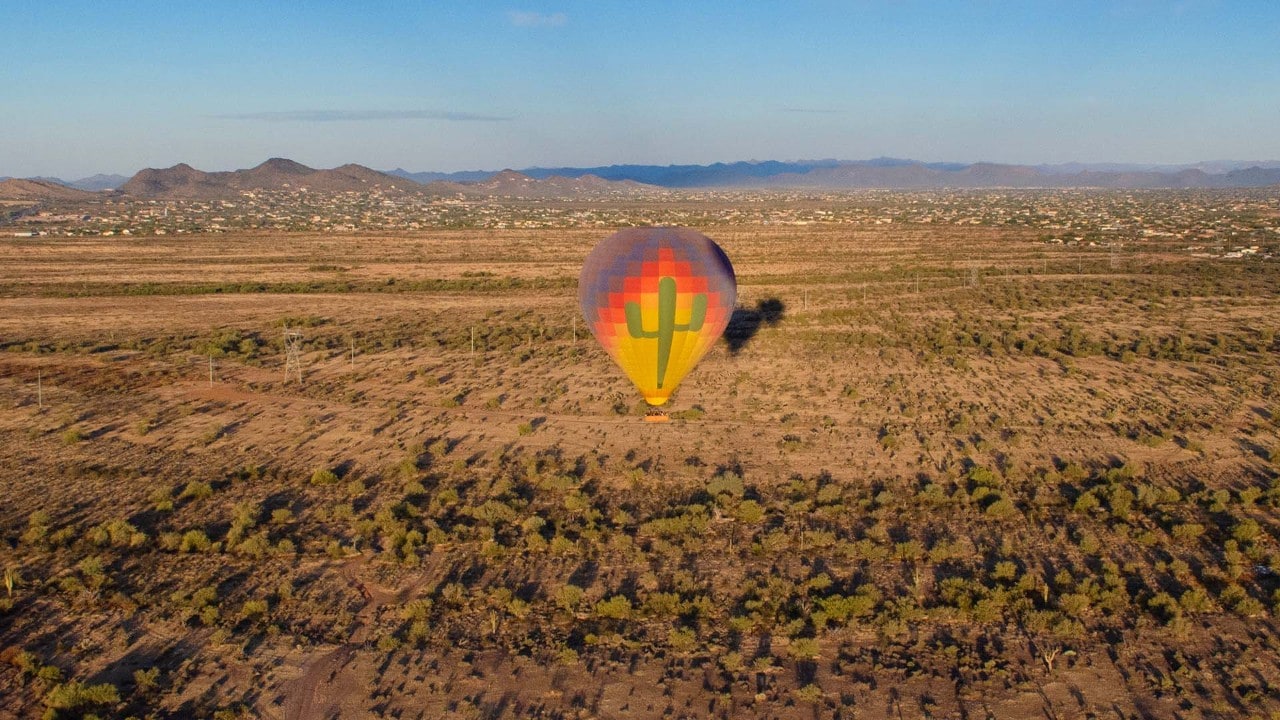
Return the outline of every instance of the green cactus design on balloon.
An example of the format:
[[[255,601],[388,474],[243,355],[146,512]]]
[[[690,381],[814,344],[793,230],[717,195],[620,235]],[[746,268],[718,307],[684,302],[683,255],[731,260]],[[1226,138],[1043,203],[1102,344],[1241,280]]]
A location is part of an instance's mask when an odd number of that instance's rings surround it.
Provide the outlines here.
[[[677,325],[675,321],[677,288],[675,279],[671,277],[662,277],[659,282],[658,293],[658,326],[656,331],[645,331],[640,304],[636,302],[627,302],[624,309],[629,335],[633,338],[658,339],[657,378],[657,387],[662,389],[671,351],[673,336],[675,331],[685,331],[696,332],[701,330],[706,314],[708,299],[706,293],[700,293],[693,296],[690,320],[687,324]]]

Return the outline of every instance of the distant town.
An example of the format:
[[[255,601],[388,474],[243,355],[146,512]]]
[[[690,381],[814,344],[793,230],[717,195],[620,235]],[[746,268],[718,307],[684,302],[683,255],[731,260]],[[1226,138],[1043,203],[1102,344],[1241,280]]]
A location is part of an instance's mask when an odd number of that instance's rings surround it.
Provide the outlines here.
[[[564,199],[510,195],[479,198],[460,193],[450,198],[381,190],[321,192],[300,188],[246,190],[231,199],[140,199],[110,195],[85,201],[10,204],[0,224],[0,234],[16,237],[148,236],[172,234],[265,231],[340,233],[456,228],[503,229],[605,228],[641,225],[725,226],[838,224],[843,225],[928,224],[1023,227],[1045,243],[1106,245],[1147,240],[1183,244],[1179,249],[1216,256],[1274,256],[1280,249],[1280,198],[1265,190],[932,190],[910,191],[873,190],[821,192],[766,190],[643,190]]]

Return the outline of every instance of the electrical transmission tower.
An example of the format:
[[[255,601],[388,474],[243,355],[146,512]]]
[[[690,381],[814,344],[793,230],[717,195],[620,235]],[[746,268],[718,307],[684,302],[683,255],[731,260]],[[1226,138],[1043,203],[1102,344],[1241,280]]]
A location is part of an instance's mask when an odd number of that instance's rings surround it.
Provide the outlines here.
[[[285,345],[286,351],[285,376],[286,382],[294,373],[300,385],[302,382],[302,366],[300,352],[303,335],[300,331],[288,329],[286,325],[284,332]]]

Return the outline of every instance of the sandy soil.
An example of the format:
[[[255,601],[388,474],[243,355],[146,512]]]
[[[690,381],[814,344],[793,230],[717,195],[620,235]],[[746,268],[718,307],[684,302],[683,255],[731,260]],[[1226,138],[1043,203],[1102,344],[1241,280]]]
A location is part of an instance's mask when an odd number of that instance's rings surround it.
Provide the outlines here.
[[[1231,528],[1247,517],[1263,527],[1248,566],[1270,566],[1272,507],[1239,504],[1239,492],[1273,479],[1275,349],[1248,345],[1279,324],[1274,292],[1156,292],[1179,277],[1154,270],[1178,260],[1159,250],[1111,273],[1065,273],[1087,250],[1048,249],[1016,230],[917,228],[849,231],[820,228],[722,230],[720,238],[739,270],[744,313],[763,300],[782,300],[781,320],[754,322],[737,349],[721,343],[683,383],[667,425],[641,423],[638,396],[575,320],[574,287],[397,292],[126,295],[130,283],[289,282],[340,272],[356,278],[572,278],[595,233],[432,233],[409,237],[250,236],[0,245],[8,292],[0,305],[0,455],[4,564],[22,575],[0,636],[10,655],[26,649],[72,678],[121,688],[120,712],[233,717],[834,717],[1224,717],[1279,710],[1280,665],[1270,613],[1234,612],[1220,599],[1173,629],[1145,608],[1183,556],[1213,593]],[[911,540],[933,549],[945,538],[965,548],[966,576],[980,579],[1007,556],[1023,571],[1073,569],[1075,588],[1108,557],[1131,579],[1133,609],[1088,608],[1052,668],[1040,655],[1046,643],[1013,608],[998,620],[973,620],[939,598],[951,561],[897,560]],[[404,563],[388,547],[395,522],[425,534],[449,509],[446,490],[459,487],[462,505],[479,514],[489,482],[493,498],[521,497],[518,526],[538,510],[562,529],[593,506],[630,514],[625,541],[575,536],[573,551],[487,540],[469,519]],[[806,582],[820,572],[882,588],[874,620],[788,635],[781,622],[728,631],[730,616],[746,614],[745,588],[774,576]],[[1068,325],[1080,325],[1098,342],[1122,343],[1182,332],[1199,348],[1193,361],[951,345],[939,339],[968,325],[993,337],[1054,338]],[[703,542],[648,537],[643,522],[676,516],[725,471],[739,474],[773,519],[745,531],[713,500]],[[659,587],[715,599],[690,648],[666,640],[669,627],[648,616],[614,627],[592,605],[621,592],[638,604]],[[1185,502],[1124,523],[1071,510],[1079,494],[1119,467],[1138,468],[1137,482],[1180,489]],[[913,500],[931,483],[967,498],[973,465],[995,469],[1018,515],[993,521],[978,501],[933,512]],[[10,661],[0,668],[1,718],[39,713],[47,687]],[[229,528],[238,503],[255,503],[269,542],[291,546],[256,557],[232,548]],[[95,544],[87,533],[120,518],[148,534],[144,549]],[[304,330],[302,382],[286,377],[280,334],[287,321]],[[800,487],[829,475],[848,508],[832,520]],[[1168,541],[1174,525],[1223,515],[1197,546]],[[202,552],[159,547],[163,536],[202,530],[218,547]],[[430,627],[421,643],[408,639],[410,603],[431,601]],[[587,594],[572,616],[556,610],[555,590],[574,580]],[[217,618],[204,622],[191,596],[201,586],[217,588]],[[159,666],[163,680],[152,695],[135,689],[133,670]],[[105,557],[108,581],[99,591],[76,589],[93,581],[84,558]],[[1235,581],[1263,600],[1273,582],[1258,569]],[[40,511],[61,541],[23,539]],[[820,654],[808,662],[787,648],[813,634]],[[846,542],[805,547],[807,534],[830,528]],[[856,559],[856,540],[882,544],[889,555]],[[1081,533],[1095,534],[1112,552],[1079,549]],[[312,472],[328,467],[340,477],[334,485],[313,485]],[[1227,490],[1230,510],[1209,510],[1215,490]],[[1088,481],[1063,480],[1071,463],[1087,469]],[[212,497],[187,494],[191,481],[209,482]],[[800,545],[770,550],[774,530]],[[742,670],[722,665],[731,651],[746,658]],[[553,489],[566,475],[590,490]],[[533,489],[501,490],[515,476]],[[237,342],[211,350],[229,332]],[[246,609],[265,599],[265,616]]]

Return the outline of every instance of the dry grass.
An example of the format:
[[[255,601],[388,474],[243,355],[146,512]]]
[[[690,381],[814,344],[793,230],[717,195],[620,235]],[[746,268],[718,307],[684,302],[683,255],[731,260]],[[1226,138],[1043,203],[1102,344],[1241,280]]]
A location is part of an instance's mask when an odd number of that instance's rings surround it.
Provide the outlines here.
[[[848,717],[927,717],[1240,716],[1280,711],[1275,629],[1277,396],[1275,263],[1203,260],[1155,244],[1129,248],[1117,264],[1105,248],[1048,246],[1024,229],[906,225],[854,229],[816,225],[704,228],[734,259],[745,310],[780,300],[781,319],[750,316],[735,351],[722,343],[684,382],[667,426],[640,423],[638,397],[584,332],[572,340],[576,269],[600,231],[463,231],[354,236],[262,235],[0,243],[7,293],[0,303],[0,470],[4,470],[0,561],[15,579],[0,626],[0,717],[18,717],[106,682],[120,690],[97,706],[122,715],[316,717],[331,712],[406,717]],[[286,381],[281,333],[286,324],[304,331],[304,382]]]

